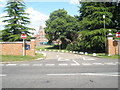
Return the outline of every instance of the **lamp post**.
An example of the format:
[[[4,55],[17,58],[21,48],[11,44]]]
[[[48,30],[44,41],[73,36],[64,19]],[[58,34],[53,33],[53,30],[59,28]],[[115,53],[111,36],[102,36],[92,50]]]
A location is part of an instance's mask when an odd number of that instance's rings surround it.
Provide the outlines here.
[[[106,32],[104,33],[105,35],[105,56],[106,54]],[[105,29],[105,15],[103,15],[104,23],[104,31]]]
[[[58,33],[59,35],[59,51],[60,49],[60,32]]]

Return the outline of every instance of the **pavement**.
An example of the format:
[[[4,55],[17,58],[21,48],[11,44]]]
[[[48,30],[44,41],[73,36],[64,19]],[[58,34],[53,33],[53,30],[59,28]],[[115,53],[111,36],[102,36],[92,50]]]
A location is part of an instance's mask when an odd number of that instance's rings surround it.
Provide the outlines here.
[[[84,55],[80,55],[76,54],[59,52],[53,52],[41,51],[41,53],[43,53],[47,56],[43,59],[38,59],[33,61],[17,62],[1,63],[0,65],[2,68],[2,74],[0,74],[0,77],[2,77],[2,87],[5,88],[118,88],[118,78],[120,75],[119,71],[118,70],[119,63],[117,59],[108,59],[93,57]]]

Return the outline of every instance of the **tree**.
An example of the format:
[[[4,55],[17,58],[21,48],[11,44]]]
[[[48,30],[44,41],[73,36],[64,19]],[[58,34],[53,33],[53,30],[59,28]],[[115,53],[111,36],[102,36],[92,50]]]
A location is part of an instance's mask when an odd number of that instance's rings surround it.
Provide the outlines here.
[[[46,21],[46,25],[47,27],[45,29],[46,37],[51,41],[59,39],[62,43],[62,48],[66,48],[67,44],[73,42],[75,38],[76,30],[77,30],[76,27],[77,27],[76,22],[77,22],[75,18],[67,14],[67,10],[66,12],[64,9],[61,9],[57,10],[51,13],[48,20]]]
[[[2,40],[5,41],[17,41],[21,40],[20,36],[21,32],[25,32],[28,36],[29,37],[30,37],[29,34],[30,32],[27,30],[34,30],[34,29],[26,27],[25,25],[29,24],[30,22],[28,17],[26,16],[29,14],[25,13],[25,3],[21,0],[22,1],[18,0],[14,0],[12,1],[8,0],[8,1],[5,8],[6,8],[5,11],[6,13],[7,11],[7,16],[2,17],[7,19],[2,22],[6,22],[8,24],[4,26],[6,27],[4,28],[6,29],[2,30]]]
[[[81,50],[86,51],[103,52],[105,51],[106,36],[107,36],[109,28],[110,30],[111,28],[112,32],[115,32],[116,30],[114,26],[115,26],[115,24],[113,20],[113,13],[115,9],[115,7],[113,3],[95,2],[87,2],[85,3],[81,3],[80,11],[81,15],[79,17],[80,22],[80,26],[79,26],[81,30],[79,33],[79,35],[78,42],[77,42],[79,47],[80,47]],[[104,20],[103,15],[105,15],[106,16],[105,21],[105,30],[104,27]],[[79,42],[81,43],[78,43]]]

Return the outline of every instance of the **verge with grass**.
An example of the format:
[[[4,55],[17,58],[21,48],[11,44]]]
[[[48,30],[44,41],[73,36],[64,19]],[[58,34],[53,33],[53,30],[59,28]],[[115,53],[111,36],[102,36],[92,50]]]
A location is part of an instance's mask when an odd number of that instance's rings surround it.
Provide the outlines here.
[[[120,54],[119,56],[117,55],[113,55],[109,56],[104,54],[106,53],[96,53],[96,57],[103,58],[107,58],[116,59],[120,59]],[[88,55],[93,56],[92,54],[88,54]]]
[[[0,55],[2,58],[2,62],[15,61],[29,61],[34,60],[38,58],[43,58],[43,55],[41,54],[36,54],[36,56],[21,56],[17,55],[19,56],[15,55]]]

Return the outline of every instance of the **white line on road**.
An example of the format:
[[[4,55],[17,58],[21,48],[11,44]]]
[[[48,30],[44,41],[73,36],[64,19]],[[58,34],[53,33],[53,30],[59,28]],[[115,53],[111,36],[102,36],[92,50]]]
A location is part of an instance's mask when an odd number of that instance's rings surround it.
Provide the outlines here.
[[[58,60],[59,61],[62,59],[59,57]]]
[[[16,66],[18,64],[6,64],[6,66]]]
[[[73,60],[72,60],[76,65],[80,65],[77,61]]]
[[[120,75],[116,74],[109,74],[105,73],[107,74],[95,73],[67,73],[69,74],[65,73],[61,73],[63,74],[47,74],[45,75],[54,76],[69,76],[76,75],[89,76],[120,76]]]
[[[87,63],[82,63],[82,65],[91,65],[93,64]]]
[[[83,60],[96,60],[92,58],[91,59],[87,59],[84,57],[83,56]]]
[[[29,66],[31,64],[20,64],[20,66]]]
[[[70,64],[73,66],[79,66],[81,64],[77,65],[79,64]]]
[[[115,63],[104,63],[107,65],[118,65]]]
[[[4,77],[8,75],[5,74],[0,74],[0,77]]]
[[[102,63],[92,63],[95,65],[105,65]]]
[[[42,66],[42,64],[34,64],[31,66]]]
[[[70,59],[66,59],[63,61],[70,61]]]
[[[45,64],[45,66],[54,66],[56,64]]]
[[[69,64],[59,64],[59,66],[67,66]]]

